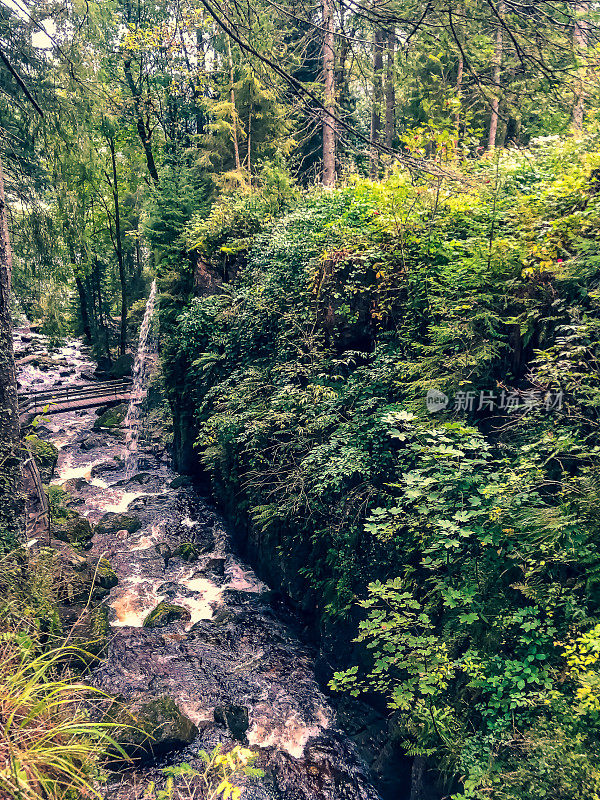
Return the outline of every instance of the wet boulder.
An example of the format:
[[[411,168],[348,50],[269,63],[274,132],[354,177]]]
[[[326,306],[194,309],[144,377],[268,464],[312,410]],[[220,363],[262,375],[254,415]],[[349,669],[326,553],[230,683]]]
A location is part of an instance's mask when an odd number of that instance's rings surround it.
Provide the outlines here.
[[[101,440],[93,436],[88,436],[80,443],[80,448],[84,451],[89,451],[94,448],[97,447]]]
[[[172,581],[168,581],[157,586],[157,592],[162,596],[166,597],[170,600],[172,600],[184,590],[184,587],[177,583]]]
[[[179,475],[170,482],[169,487],[173,489],[177,489],[183,487],[187,487],[192,485],[192,480],[189,476]]]
[[[154,628],[163,627],[176,621],[186,621],[190,619],[190,614],[187,608],[164,601],[162,601],[153,611],[148,614],[142,625],[147,628]]]
[[[127,413],[127,404],[123,403],[112,407],[103,412],[93,423],[93,429],[96,431],[104,429],[113,429],[120,428]]]
[[[96,533],[101,534],[115,534],[121,530],[125,530],[130,534],[137,532],[141,527],[141,521],[136,515],[128,513],[119,513],[109,512],[101,517],[96,527]]]
[[[122,708],[115,712],[109,712],[109,719],[124,725],[115,738],[122,749],[131,757],[143,760],[151,759],[170,751],[180,749],[190,744],[198,735],[198,730],[191,720],[180,711],[172,697],[165,695],[128,709]]]
[[[150,482],[152,478],[151,474],[147,472],[141,472],[134,475],[129,479],[131,482],[135,482],[140,485],[144,485]]]
[[[35,434],[31,434],[26,437],[27,446],[33,457],[39,469],[43,484],[50,484],[58,458],[58,449],[52,444],[43,440]]]
[[[203,574],[205,572],[218,576],[222,577],[224,574],[225,557],[213,557],[208,559],[208,560],[202,569]]]
[[[227,728],[235,739],[241,742],[246,742],[246,734],[249,727],[249,715],[246,707],[235,705],[228,705],[215,708],[214,713],[215,722]]]
[[[107,473],[117,472],[123,469],[123,463],[119,460],[114,460],[100,463],[93,466],[90,473],[92,478],[101,477]]]

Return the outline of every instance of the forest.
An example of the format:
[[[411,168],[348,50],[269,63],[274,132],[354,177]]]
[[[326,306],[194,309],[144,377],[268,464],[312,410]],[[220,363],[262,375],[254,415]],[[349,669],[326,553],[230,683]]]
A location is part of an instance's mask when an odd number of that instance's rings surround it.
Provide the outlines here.
[[[0,800],[599,800],[600,787],[600,8],[584,0],[0,0]]]

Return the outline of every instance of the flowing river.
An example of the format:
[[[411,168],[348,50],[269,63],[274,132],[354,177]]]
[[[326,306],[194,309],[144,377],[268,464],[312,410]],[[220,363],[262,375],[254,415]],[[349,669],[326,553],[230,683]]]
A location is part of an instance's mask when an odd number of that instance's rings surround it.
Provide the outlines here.
[[[122,697],[127,703],[168,696],[198,728],[198,735],[190,745],[166,757],[170,763],[200,764],[199,750],[210,751],[220,742],[226,749],[241,742],[259,753],[259,765],[267,774],[258,782],[248,781],[243,797],[249,800],[379,800],[353,744],[335,725],[335,712],[320,689],[314,674],[315,652],[300,641],[281,604],[235,552],[232,539],[218,514],[191,486],[179,486],[166,453],[159,448],[149,449],[140,441],[135,474],[128,472],[124,456],[125,436],[121,430],[94,430],[95,410],[85,410],[46,416],[37,433],[60,449],[53,483],[67,487],[80,513],[95,524],[107,514],[125,514],[136,521],[134,532],[94,533],[91,553],[106,556],[119,580],[104,602],[108,604],[111,635],[107,656],[93,672],[93,683],[108,693]],[[25,328],[15,331],[16,356],[20,359],[19,380],[23,390],[93,383],[95,366],[82,342],[73,340],[49,354],[46,340]],[[131,800],[143,797],[149,782],[157,777],[159,766],[147,763],[125,772],[109,782],[106,797]],[[188,618],[157,628],[142,627],[144,619],[163,600],[186,608]],[[171,555],[183,543],[191,543],[201,555],[193,563]]]

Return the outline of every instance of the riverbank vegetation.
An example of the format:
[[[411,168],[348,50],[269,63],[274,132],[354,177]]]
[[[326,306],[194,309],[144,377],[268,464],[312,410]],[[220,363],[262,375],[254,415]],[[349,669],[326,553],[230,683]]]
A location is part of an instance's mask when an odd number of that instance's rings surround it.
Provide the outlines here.
[[[216,496],[237,526],[242,526],[265,569],[328,628],[339,616],[354,618],[357,599],[365,610],[356,633],[369,654],[331,678],[334,690],[383,694],[392,713],[393,729],[409,752],[444,771],[446,788],[459,797],[593,796],[598,791],[596,706],[597,682],[596,508],[598,488],[598,314],[596,246],[600,214],[594,176],[600,156],[593,137],[583,142],[540,141],[524,153],[502,154],[465,172],[466,186],[415,186],[401,175],[376,184],[359,180],[334,192],[313,191],[274,217],[265,201],[232,199],[230,209],[189,225],[190,241],[217,270],[236,253],[237,279],[221,294],[194,300],[180,318],[173,344],[181,382],[171,389],[196,407],[197,449]],[[433,414],[425,401],[436,390],[446,403]]]
[[[0,556],[11,561],[0,656],[0,790],[12,797],[73,797],[96,791],[110,734],[85,714],[79,677],[64,669],[66,626],[57,617],[53,566],[59,545],[28,542],[21,464],[32,432],[20,429],[12,325],[26,318],[55,345],[69,334],[85,338],[105,379],[127,376],[149,286],[155,276],[160,290],[162,381],[173,417],[175,465],[204,483],[261,575],[301,612],[321,650],[323,684],[332,697],[361,698],[382,712],[394,759],[411,764],[410,800],[507,800],[595,798],[600,794],[600,552],[598,548],[600,361],[600,132],[597,119],[598,12],[586,2],[334,3],[245,5],[198,0],[0,3],[0,151],[7,194],[0,174]],[[220,777],[205,796],[234,796],[233,775],[254,773],[249,752],[239,747],[233,755],[208,754],[206,775],[175,767],[156,797],[176,796],[178,782]],[[60,505],[55,524],[79,516]],[[53,507],[65,500],[59,490],[49,490]],[[79,540],[68,557],[83,559]]]

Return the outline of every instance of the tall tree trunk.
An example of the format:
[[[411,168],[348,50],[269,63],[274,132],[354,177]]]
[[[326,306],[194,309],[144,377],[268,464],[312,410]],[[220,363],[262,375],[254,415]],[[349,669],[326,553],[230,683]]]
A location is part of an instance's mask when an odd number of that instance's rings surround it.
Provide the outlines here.
[[[84,282],[86,297],[88,298],[89,310],[91,311],[90,326],[96,331],[98,327],[97,308],[96,310],[95,294],[92,271],[86,275],[85,284]]]
[[[424,756],[414,756],[411,773],[411,783],[410,800],[422,800],[423,794],[423,785],[425,762]]]
[[[247,127],[247,166],[249,177],[249,182],[252,186],[251,158],[252,125],[253,102],[252,101],[252,90],[250,86],[249,97],[248,122]]]
[[[206,72],[206,55],[202,30],[199,27],[196,31],[196,57],[200,72]],[[195,118],[196,122],[196,134],[198,135],[197,146],[199,148],[203,147],[200,141],[199,135],[204,132],[204,116],[199,101],[199,97],[195,96],[196,104]]]
[[[96,259],[94,272],[95,272],[96,285],[98,304],[98,315],[101,338],[102,343],[104,344],[105,354],[109,364],[112,363],[112,356],[110,350],[109,333],[105,324],[102,303],[101,277],[100,272],[100,265],[98,260]]]
[[[580,1],[575,3],[574,10],[575,18],[573,32],[573,43],[574,55],[577,61],[581,58],[587,46],[587,22],[584,17],[587,7],[587,2]],[[579,66],[575,78],[574,97],[572,113],[572,117],[573,125],[576,131],[581,131],[583,127],[585,95],[584,86],[585,70]]]
[[[82,327],[84,335],[88,344],[91,343],[92,339],[89,316],[87,295],[84,283],[79,275],[75,274],[76,287],[78,292],[80,308]]]
[[[119,196],[118,185],[114,139],[111,136],[108,140],[111,157],[113,181],[113,193],[115,216],[115,247],[117,255],[119,274],[121,289],[121,313],[120,336],[120,354],[125,356],[127,341],[127,293],[126,276],[123,255],[121,232],[120,217]]]
[[[123,66],[125,76],[132,98],[137,131],[145,154],[148,170],[153,182],[157,185],[159,180],[158,174],[151,145],[151,135],[147,128],[143,117],[141,99],[141,92],[139,87],[134,80],[131,68],[131,59],[126,59]]]
[[[463,54],[465,38],[465,22],[462,18],[464,11],[463,5],[458,5],[456,10],[459,17],[458,22],[456,26],[457,30],[457,37],[459,41],[460,47],[458,55],[456,83],[455,85],[457,101],[457,108],[455,116],[455,125],[457,141],[460,135],[462,96],[462,86],[464,74],[464,61]]]
[[[232,108],[232,133],[236,170],[240,170],[241,166],[238,143],[237,130],[237,114],[235,93],[234,84],[234,70],[231,45],[230,37],[227,35],[227,50],[229,71],[230,83],[230,101]]]
[[[334,42],[333,7],[332,0],[322,0],[323,28],[322,62],[324,86],[324,107],[330,114],[323,112],[322,145],[323,149],[322,181],[323,187],[332,188],[335,184],[336,162],[336,136],[334,119],[329,115],[335,112],[335,65]]]
[[[0,162],[0,499],[0,550],[2,543],[2,537],[7,534],[17,536],[21,531],[23,509],[22,480],[20,457],[20,427],[18,409],[17,385],[12,333],[11,300],[12,251],[11,251],[2,167]]]
[[[376,28],[374,32],[373,51],[373,82],[370,137],[371,141],[370,158],[370,176],[372,180],[377,180],[379,173],[379,151],[378,146],[380,142],[383,92],[382,72],[383,70],[383,51],[384,33],[381,28]]]
[[[394,65],[395,59],[395,31],[393,27],[387,31],[387,53],[386,64],[385,87],[385,104],[386,108],[385,121],[385,142],[388,147],[392,148],[395,136],[395,106],[396,106]]]
[[[494,99],[493,97],[488,142],[488,152],[495,150],[496,138],[498,124],[501,74],[503,41],[503,30],[500,20],[497,20],[496,38],[494,50],[493,65]],[[498,6],[498,15],[502,18],[505,11],[505,5],[504,0],[501,0]]]

